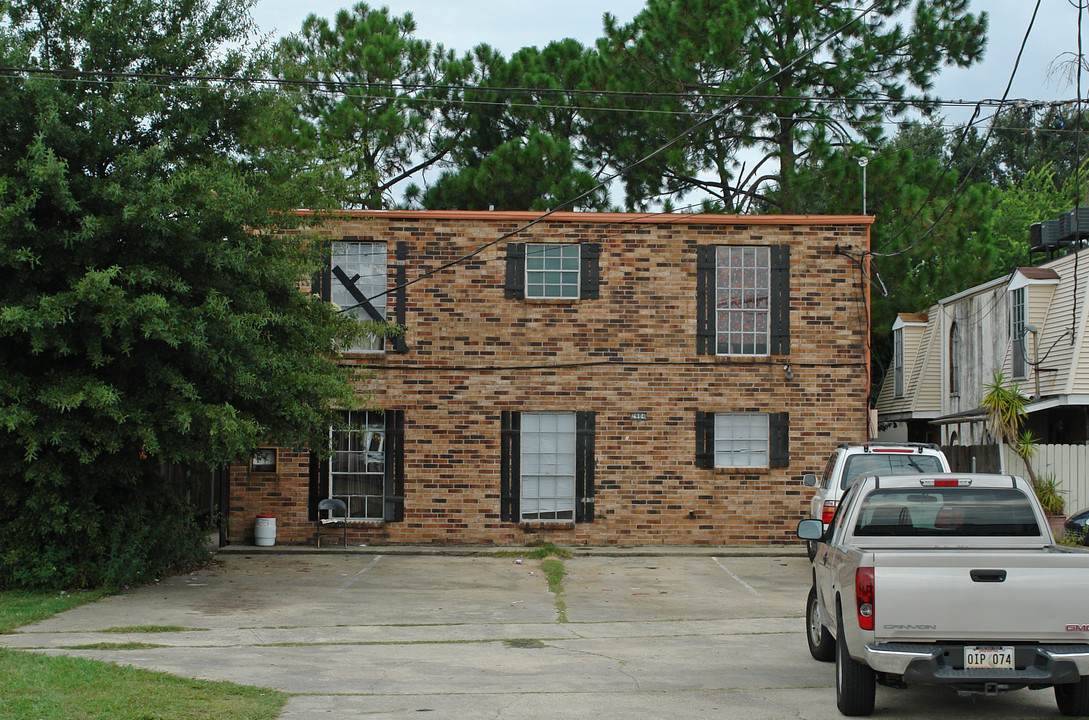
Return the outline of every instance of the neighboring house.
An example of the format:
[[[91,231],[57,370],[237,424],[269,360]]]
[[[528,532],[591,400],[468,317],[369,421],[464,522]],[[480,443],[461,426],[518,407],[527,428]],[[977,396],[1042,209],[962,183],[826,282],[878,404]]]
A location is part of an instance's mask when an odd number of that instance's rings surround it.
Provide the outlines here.
[[[977,445],[994,443],[987,431],[981,403],[985,388],[999,370],[1008,384],[1016,384],[1031,401],[1027,407],[1028,427],[1042,444],[1085,444],[1089,439],[1089,355],[1082,353],[1089,314],[1085,298],[1089,283],[1089,257],[1069,254],[1036,267],[1020,267],[1011,274],[939,301],[924,314],[900,314],[893,328],[894,360],[884,380],[877,405],[882,437],[932,441],[947,445]]]
[[[541,539],[570,544],[699,544],[792,542],[795,523],[807,513],[802,474],[817,471],[839,442],[868,439],[868,290],[857,260],[868,249],[870,217],[556,213],[541,221],[533,212],[360,211],[343,213],[317,231],[330,250],[329,271],[314,279],[312,290],[364,317],[389,319],[407,327],[403,342],[363,343],[344,354],[344,363],[370,370],[374,409],[344,412],[348,430],[331,430],[332,459],[270,447],[230,472],[230,541],[251,541],[257,514],[275,515],[278,542],[314,542],[318,500],[340,497],[350,509],[349,542],[512,544]],[[414,278],[450,266],[413,284]]]

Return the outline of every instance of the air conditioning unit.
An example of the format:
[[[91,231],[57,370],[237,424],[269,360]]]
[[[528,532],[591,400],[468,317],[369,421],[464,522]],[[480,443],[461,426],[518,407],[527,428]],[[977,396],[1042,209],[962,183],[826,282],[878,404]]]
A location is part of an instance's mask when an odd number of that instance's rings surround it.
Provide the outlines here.
[[[1089,207],[1077,207],[1059,216],[1059,243],[1065,245],[1089,238]]]
[[[1062,224],[1060,220],[1048,220],[1043,222],[1030,225],[1030,252],[1056,250],[1060,245],[1060,238],[1062,231]]]

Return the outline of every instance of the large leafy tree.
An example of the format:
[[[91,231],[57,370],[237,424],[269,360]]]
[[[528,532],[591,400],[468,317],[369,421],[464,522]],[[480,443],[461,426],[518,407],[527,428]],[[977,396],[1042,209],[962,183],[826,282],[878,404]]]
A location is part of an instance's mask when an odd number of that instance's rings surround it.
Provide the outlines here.
[[[130,582],[199,555],[199,539],[158,467],[165,462],[222,464],[270,441],[291,445],[320,441],[331,401],[352,402],[350,386],[329,353],[335,340],[348,340],[354,328],[325,305],[299,292],[298,282],[311,254],[300,237],[270,231],[292,222],[291,206],[318,199],[305,176],[291,171],[258,146],[278,111],[276,95],[255,91],[238,79],[261,74],[260,51],[246,44],[251,28],[244,0],[17,0],[0,4],[0,63],[9,68],[0,77],[0,253],[0,585],[46,586]]]
[[[649,148],[631,139],[673,135],[683,118],[690,127],[705,121],[685,143],[658,157],[658,171],[634,174],[628,182],[628,203],[636,205],[664,194],[679,195],[692,186],[711,194],[728,210],[744,209],[770,179],[781,187],[774,200],[778,211],[796,212],[804,199],[793,183],[799,162],[815,150],[877,140],[881,121],[905,113],[915,100],[924,101],[933,76],[946,64],[966,66],[980,59],[985,41],[986,15],[968,13],[968,0],[836,0],[648,0],[647,7],[626,26],[609,19],[598,47],[611,89],[642,92],[627,102],[636,113],[614,114],[608,123],[596,124],[590,142],[620,168],[639,160]]]

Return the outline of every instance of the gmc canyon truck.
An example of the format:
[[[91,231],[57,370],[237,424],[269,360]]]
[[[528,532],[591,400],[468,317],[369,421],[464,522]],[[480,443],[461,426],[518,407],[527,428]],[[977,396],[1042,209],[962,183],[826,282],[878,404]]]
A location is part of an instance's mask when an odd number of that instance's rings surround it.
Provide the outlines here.
[[[869,715],[874,710],[876,682],[892,688],[924,683],[945,685],[963,693],[995,694],[1026,688],[1053,688],[1058,707],[1064,715],[1089,715],[1089,605],[1085,599],[1089,581],[1089,550],[1055,545],[1047,521],[1029,483],[1011,475],[939,474],[860,477],[849,486],[826,531],[820,519],[801,520],[797,536],[817,542],[806,616],[810,652],[816,660],[836,662],[837,707],[846,716]]]

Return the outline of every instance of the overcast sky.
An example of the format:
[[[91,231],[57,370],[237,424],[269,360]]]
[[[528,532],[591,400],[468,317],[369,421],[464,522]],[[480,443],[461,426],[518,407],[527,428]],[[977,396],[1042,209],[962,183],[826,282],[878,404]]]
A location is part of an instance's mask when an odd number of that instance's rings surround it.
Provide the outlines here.
[[[388,6],[397,16],[410,11],[417,23],[417,36],[459,51],[467,51],[484,41],[508,55],[525,46],[542,47],[551,41],[571,37],[590,45],[601,35],[601,16],[608,11],[625,23],[646,5],[642,0],[389,0],[369,2],[371,7]],[[969,69],[948,68],[935,80],[935,93],[946,100],[975,100],[1002,96],[1035,4],[1030,0],[971,0],[975,11],[986,9],[990,16],[990,31],[984,62]],[[1063,81],[1048,78],[1048,65],[1062,52],[1077,52],[1077,12],[1068,0],[1043,0],[1009,97],[1042,100],[1076,98],[1076,87]],[[344,0],[258,0],[253,15],[261,29],[277,36],[297,31],[309,12],[331,19],[339,9],[352,5]],[[1089,19],[1085,19],[1085,31],[1089,33]],[[1082,84],[1089,85],[1089,75]]]

